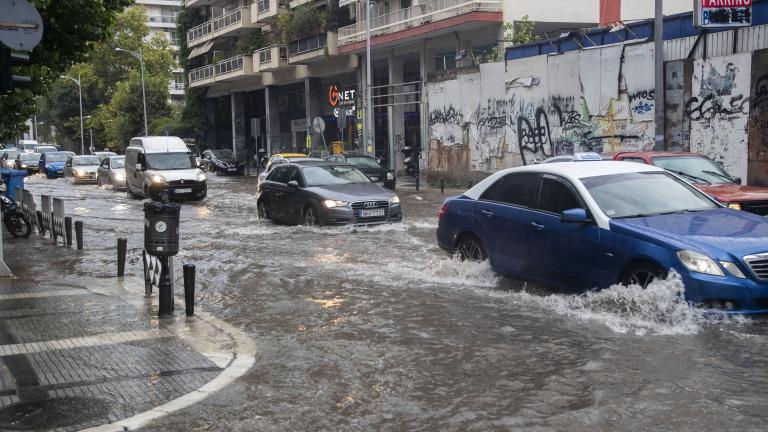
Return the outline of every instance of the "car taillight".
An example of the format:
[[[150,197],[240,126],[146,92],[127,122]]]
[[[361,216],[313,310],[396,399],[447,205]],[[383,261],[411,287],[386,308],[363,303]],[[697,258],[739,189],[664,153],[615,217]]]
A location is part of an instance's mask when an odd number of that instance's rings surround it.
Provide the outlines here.
[[[447,204],[443,204],[439,210],[437,214],[438,221],[441,220],[444,215],[448,212],[448,208]]]

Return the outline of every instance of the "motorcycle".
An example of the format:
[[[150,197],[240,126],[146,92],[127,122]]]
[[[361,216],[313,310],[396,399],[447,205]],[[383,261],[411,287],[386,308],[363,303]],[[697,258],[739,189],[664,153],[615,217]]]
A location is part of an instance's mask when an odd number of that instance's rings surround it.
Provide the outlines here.
[[[32,229],[31,223],[23,212],[18,207],[16,202],[4,195],[0,194],[0,206],[3,216],[3,222],[10,233],[13,237],[22,238],[26,238],[30,236]]]
[[[407,174],[416,178],[419,174],[419,170],[420,148],[413,148],[409,146],[405,146],[401,151],[404,155],[404,159],[403,162],[405,166]]]

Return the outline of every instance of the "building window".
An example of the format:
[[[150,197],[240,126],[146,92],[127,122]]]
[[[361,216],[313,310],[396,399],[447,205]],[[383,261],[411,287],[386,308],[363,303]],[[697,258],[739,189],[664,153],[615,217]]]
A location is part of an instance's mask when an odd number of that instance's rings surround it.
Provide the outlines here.
[[[438,71],[445,71],[455,69],[456,67],[455,53],[451,52],[452,53],[445,53],[436,55],[435,70]]]

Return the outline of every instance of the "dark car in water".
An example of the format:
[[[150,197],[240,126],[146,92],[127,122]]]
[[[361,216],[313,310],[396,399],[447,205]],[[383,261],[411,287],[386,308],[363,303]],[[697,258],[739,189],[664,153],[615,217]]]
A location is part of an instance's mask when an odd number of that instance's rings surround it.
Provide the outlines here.
[[[218,174],[244,175],[244,162],[237,157],[230,149],[218,149],[216,150],[207,150],[202,153],[202,160],[201,164],[204,170],[210,172],[214,172]]]
[[[302,163],[288,163],[276,166],[259,186],[257,198],[257,207],[260,218],[292,224],[317,225],[337,225],[399,222],[403,219],[399,198],[391,191],[371,182],[367,176],[353,165],[326,161],[306,161]]]
[[[352,164],[358,168],[370,178],[372,182],[395,191],[396,183],[396,179],[393,173],[378,163],[373,157],[353,154],[339,154],[330,156],[326,159],[333,162],[339,162]]]
[[[41,157],[41,153],[20,153],[15,160],[15,164],[14,168],[18,170],[26,170],[28,174],[32,174],[40,172],[39,166],[39,162]]]

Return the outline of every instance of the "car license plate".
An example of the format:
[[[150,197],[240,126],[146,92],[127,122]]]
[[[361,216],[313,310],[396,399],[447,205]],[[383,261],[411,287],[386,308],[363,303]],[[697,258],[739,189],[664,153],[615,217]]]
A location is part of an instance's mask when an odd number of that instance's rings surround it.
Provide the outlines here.
[[[375,209],[373,210],[361,210],[360,213],[360,217],[381,217],[385,215],[385,209]]]
[[[376,182],[376,184],[380,186],[384,186],[385,183],[381,181],[380,182]]]
[[[192,188],[178,188],[174,190],[174,193],[190,193],[192,192]]]
[[[230,172],[234,172],[237,171],[237,168],[228,168],[229,173]]]
[[[379,179],[379,177],[371,177],[371,179],[373,182],[377,182]]]

